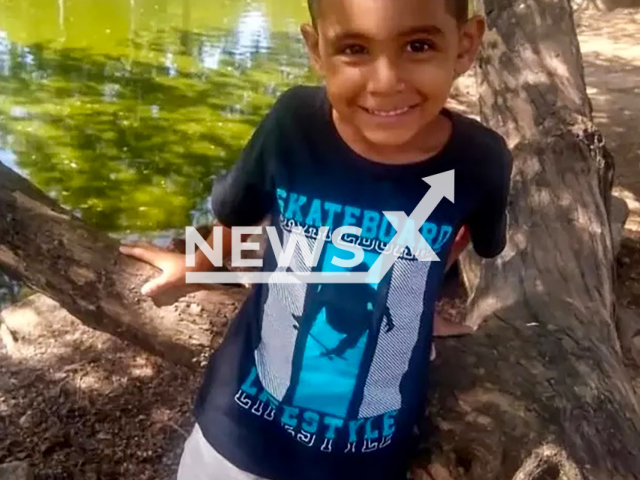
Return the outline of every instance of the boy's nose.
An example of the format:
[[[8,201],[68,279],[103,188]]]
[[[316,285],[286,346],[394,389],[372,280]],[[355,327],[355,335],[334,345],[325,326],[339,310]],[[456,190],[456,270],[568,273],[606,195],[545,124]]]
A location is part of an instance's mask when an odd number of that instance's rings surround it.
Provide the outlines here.
[[[369,76],[368,87],[369,93],[376,94],[383,94],[396,93],[404,90],[405,85],[401,77],[400,70],[393,60],[386,57],[381,57],[372,64]]]

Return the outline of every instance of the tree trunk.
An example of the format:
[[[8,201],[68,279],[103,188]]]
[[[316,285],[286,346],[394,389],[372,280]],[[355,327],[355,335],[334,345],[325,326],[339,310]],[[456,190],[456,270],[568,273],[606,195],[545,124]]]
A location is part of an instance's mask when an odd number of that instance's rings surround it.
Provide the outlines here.
[[[154,268],[123,256],[118,251],[119,242],[102,233],[90,229],[17,174],[0,164],[0,268],[56,301],[70,313],[90,327],[106,332],[175,363],[194,368],[201,366],[224,333],[228,319],[245,296],[243,289],[219,287],[195,292],[196,287],[188,288],[171,298],[157,298],[154,303],[139,293],[141,285],[158,273]]]
[[[600,135],[592,123],[590,103],[586,93],[581,56],[568,0],[543,0],[523,2],[485,0],[488,32],[478,66],[481,114],[483,122],[503,134],[512,148],[515,160],[509,216],[510,231],[507,249],[497,260],[481,262],[470,251],[464,255],[463,272],[471,294],[468,322],[476,325],[485,322],[473,337],[439,342],[439,357],[434,380],[437,391],[433,409],[434,425],[439,434],[432,442],[431,474],[437,479],[590,480],[640,479],[640,411],[621,358],[614,322],[613,265],[611,233],[606,206],[610,195],[612,167],[599,142]]]

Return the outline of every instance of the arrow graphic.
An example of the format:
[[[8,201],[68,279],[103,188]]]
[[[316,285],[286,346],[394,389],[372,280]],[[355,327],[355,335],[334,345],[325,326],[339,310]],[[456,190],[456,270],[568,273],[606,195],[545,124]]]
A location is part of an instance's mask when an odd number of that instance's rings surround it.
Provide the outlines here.
[[[431,187],[408,218],[404,212],[383,212],[386,217],[392,224],[397,232],[389,244],[390,248],[380,255],[371,268],[370,272],[376,272],[376,281],[380,282],[400,255],[410,243],[407,239],[407,234],[403,231],[408,227],[408,223],[412,221],[413,239],[413,245],[417,246],[423,244],[427,253],[427,258],[420,260],[441,261],[421,235],[420,229],[444,197],[454,203],[455,179],[454,169],[434,176],[422,178]]]

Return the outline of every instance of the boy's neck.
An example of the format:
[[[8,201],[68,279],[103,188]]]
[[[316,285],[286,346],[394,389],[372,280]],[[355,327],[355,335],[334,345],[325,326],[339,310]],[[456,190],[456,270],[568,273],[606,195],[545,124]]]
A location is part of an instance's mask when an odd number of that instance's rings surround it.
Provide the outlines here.
[[[378,145],[369,141],[355,128],[347,122],[343,122],[337,112],[332,108],[332,120],[338,133],[346,144],[359,155],[373,162],[394,165],[399,165],[415,163],[427,160],[435,156],[443,149],[450,139],[453,128],[451,120],[445,114],[441,113],[422,129],[410,142],[397,146]]]

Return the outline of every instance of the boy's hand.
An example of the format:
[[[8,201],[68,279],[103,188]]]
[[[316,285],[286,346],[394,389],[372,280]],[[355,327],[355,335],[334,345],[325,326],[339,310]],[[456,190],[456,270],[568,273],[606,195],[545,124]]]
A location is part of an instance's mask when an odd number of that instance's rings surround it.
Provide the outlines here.
[[[459,336],[471,334],[475,332],[474,328],[470,326],[447,321],[436,315],[434,319],[433,336],[436,337]],[[436,351],[435,347],[432,343],[430,360],[433,361],[436,357]]]
[[[186,266],[186,256],[179,253],[170,252],[154,246],[146,245],[124,245],[120,247],[120,252],[125,255],[129,256],[150,264],[162,270],[162,274],[158,277],[146,283],[141,290],[142,294],[149,296],[154,296],[169,289],[179,287],[186,285],[186,274],[188,270]]]
[[[471,334],[475,332],[475,329],[473,327],[463,324],[456,323],[444,320],[440,316],[436,315],[434,320],[433,335],[436,337],[459,336]]]

